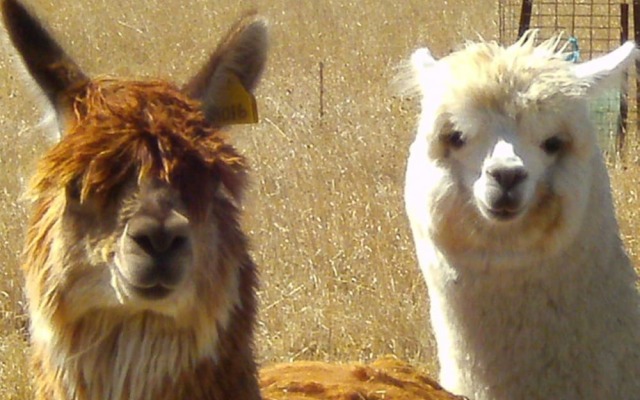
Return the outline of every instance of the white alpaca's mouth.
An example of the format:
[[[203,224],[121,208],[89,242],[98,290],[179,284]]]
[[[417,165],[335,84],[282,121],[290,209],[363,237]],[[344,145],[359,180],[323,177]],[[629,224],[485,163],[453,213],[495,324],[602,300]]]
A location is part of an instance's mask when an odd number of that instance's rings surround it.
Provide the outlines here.
[[[486,202],[481,200],[477,201],[478,208],[484,217],[489,220],[499,222],[510,222],[519,219],[524,213],[526,208],[522,203],[522,202],[509,197],[506,193],[504,195],[490,202]]]
[[[493,209],[487,209],[486,212],[490,218],[499,221],[509,221],[517,219],[521,214],[521,210]]]

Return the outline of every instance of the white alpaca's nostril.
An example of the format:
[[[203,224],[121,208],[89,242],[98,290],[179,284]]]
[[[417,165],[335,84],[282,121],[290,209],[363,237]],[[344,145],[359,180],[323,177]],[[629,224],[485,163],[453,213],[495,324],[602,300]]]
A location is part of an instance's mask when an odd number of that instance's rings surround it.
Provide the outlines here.
[[[518,166],[512,167],[495,166],[487,169],[486,173],[494,179],[500,186],[504,190],[509,190],[513,188],[525,180],[528,176],[527,171],[522,167]]]

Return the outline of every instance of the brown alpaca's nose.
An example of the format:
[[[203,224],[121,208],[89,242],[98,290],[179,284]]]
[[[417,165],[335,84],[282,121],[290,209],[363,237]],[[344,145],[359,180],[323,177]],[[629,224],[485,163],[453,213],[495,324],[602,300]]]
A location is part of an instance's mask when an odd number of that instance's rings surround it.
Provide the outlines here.
[[[187,245],[188,237],[188,222],[187,218],[174,211],[165,218],[157,218],[150,215],[143,214],[133,218],[129,222],[127,233],[130,238],[143,250],[151,257],[157,257],[168,256],[180,250]]]
[[[121,282],[139,296],[149,299],[157,299],[166,297],[180,284],[187,275],[193,260],[193,251],[190,233],[191,225],[187,216],[180,212],[184,207],[177,192],[167,185],[160,182],[151,181],[143,183],[138,198],[137,209],[129,219],[120,242],[117,266]]]
[[[189,224],[188,219],[177,212],[172,210],[163,217],[150,213],[140,212],[129,220],[121,248],[121,273],[140,296],[151,298],[158,298],[166,296],[172,289],[181,282],[188,268],[191,258],[191,248],[188,234]]]

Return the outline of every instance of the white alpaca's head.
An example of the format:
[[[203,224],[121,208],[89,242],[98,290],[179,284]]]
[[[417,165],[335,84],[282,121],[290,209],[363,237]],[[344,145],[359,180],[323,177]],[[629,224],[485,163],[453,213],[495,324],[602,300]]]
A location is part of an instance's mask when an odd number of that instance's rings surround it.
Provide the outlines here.
[[[474,43],[437,61],[427,49],[416,50],[411,59],[413,82],[422,96],[422,110],[417,138],[412,150],[407,179],[407,207],[410,215],[425,214],[430,223],[427,229],[446,245],[460,248],[508,251],[529,251],[537,246],[544,252],[559,248],[578,230],[592,191],[592,177],[599,167],[593,158],[599,158],[595,131],[588,115],[588,100],[605,87],[620,84],[622,72],[636,57],[636,46],[629,42],[606,56],[581,64],[567,62],[556,38],[535,46],[536,32],[528,32],[520,41],[506,48],[493,43]]]

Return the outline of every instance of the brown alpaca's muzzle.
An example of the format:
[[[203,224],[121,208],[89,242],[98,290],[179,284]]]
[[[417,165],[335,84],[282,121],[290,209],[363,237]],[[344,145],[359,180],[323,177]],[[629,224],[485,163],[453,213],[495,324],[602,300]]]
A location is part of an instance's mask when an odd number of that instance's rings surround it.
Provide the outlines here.
[[[167,185],[156,182],[141,188],[138,210],[130,218],[120,239],[116,272],[120,281],[129,294],[149,300],[165,298],[182,282],[192,262],[192,245],[190,237],[190,222],[181,209],[181,201],[175,191]]]

